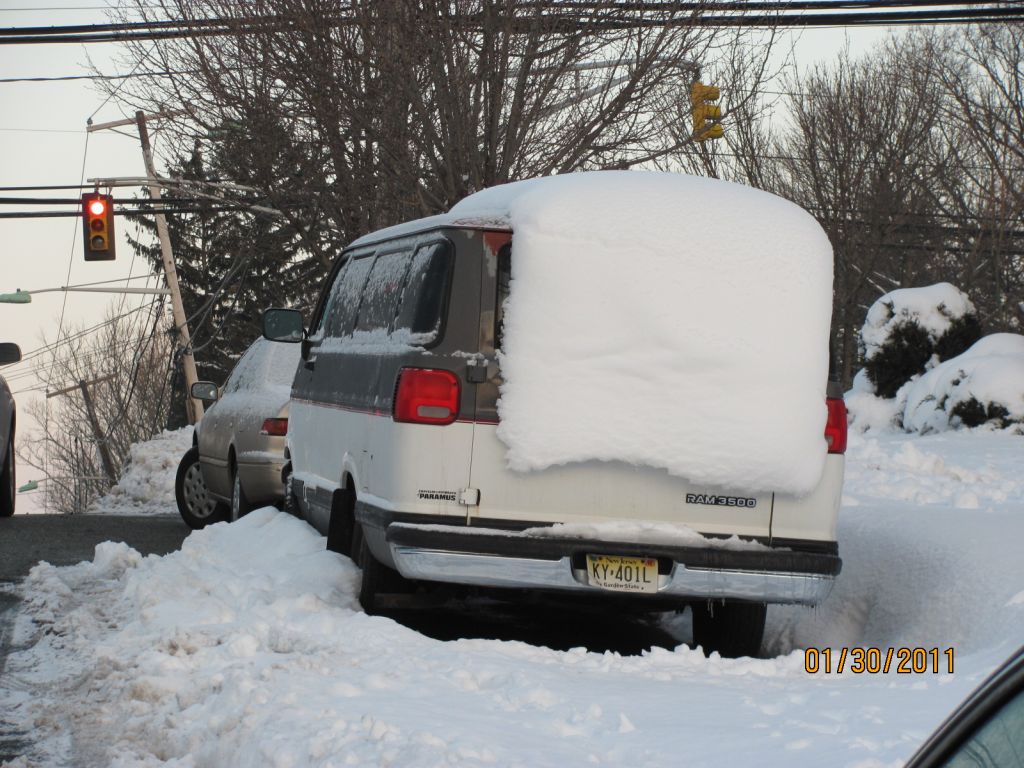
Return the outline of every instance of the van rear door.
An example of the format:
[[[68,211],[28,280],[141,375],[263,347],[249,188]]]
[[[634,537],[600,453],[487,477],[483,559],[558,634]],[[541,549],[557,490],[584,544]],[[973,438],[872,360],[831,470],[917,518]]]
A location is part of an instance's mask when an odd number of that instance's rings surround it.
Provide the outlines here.
[[[556,523],[681,523],[701,533],[719,536],[737,535],[767,540],[770,532],[773,495],[709,487],[697,487],[660,469],[617,462],[588,461],[532,472],[515,472],[507,469],[504,444],[497,438],[498,418],[497,403],[502,382],[495,351],[501,347],[503,303],[509,292],[513,254],[511,233],[485,234],[485,267],[481,272],[481,353],[488,370],[478,385],[470,485],[479,492],[479,506],[474,512],[474,525],[517,528]]]

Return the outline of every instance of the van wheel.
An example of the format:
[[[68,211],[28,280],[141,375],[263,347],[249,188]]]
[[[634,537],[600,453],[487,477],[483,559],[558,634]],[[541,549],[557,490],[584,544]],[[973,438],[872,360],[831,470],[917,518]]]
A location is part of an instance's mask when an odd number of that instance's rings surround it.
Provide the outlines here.
[[[705,656],[717,651],[722,657],[737,658],[745,656],[756,657],[759,653],[765,626],[767,605],[763,603],[723,602],[716,601],[692,605],[694,645],[702,646]]]
[[[362,572],[362,579],[359,595],[359,601],[365,612],[370,615],[376,615],[385,605],[386,596],[411,592],[412,584],[396,571],[381,563],[374,557],[366,540],[365,534],[361,525],[356,533],[358,553],[355,559]]]
[[[284,485],[284,497],[282,505],[282,510],[290,515],[301,518],[301,514],[297,498],[294,491],[293,478],[291,471],[287,473]]]
[[[354,518],[355,506],[355,493],[350,483],[349,487],[336,489],[333,494],[331,512],[328,527],[326,548],[352,558],[358,564],[358,557],[359,551],[354,545],[354,538],[355,522]]]

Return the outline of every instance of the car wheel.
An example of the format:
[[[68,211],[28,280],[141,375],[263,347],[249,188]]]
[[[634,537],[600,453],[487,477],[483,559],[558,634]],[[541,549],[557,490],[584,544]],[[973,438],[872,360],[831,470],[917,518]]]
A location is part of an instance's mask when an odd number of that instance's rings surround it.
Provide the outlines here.
[[[14,442],[13,435],[7,446],[6,454],[4,459],[2,472],[0,472],[0,517],[8,517],[14,514],[16,497],[15,457],[14,452]]]
[[[722,657],[733,658],[747,656],[756,657],[759,653],[764,632],[767,606],[762,603],[724,602],[706,602],[692,606],[694,644],[702,647],[706,656],[717,651]]]
[[[371,616],[379,613],[384,603],[383,597],[387,595],[404,594],[412,591],[413,583],[391,568],[379,562],[372,553],[366,539],[362,526],[358,526],[354,544],[358,549],[358,553],[354,559],[362,571],[362,578],[359,595],[359,601],[365,612]]]
[[[175,496],[179,512],[187,525],[193,529],[200,529],[209,524],[225,520],[228,511],[225,505],[209,496],[201,470],[197,448],[192,447],[183,457],[178,466],[175,483]]]
[[[251,511],[252,507],[245,495],[241,482],[240,475],[236,466],[233,476],[232,493],[230,509],[230,521],[236,521]]]

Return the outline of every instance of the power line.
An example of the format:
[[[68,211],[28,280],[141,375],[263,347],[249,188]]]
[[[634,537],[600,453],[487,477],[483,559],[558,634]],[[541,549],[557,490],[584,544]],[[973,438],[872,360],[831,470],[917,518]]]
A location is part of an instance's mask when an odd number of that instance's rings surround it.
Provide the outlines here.
[[[149,307],[160,299],[155,299],[147,304],[141,304],[140,306],[112,318],[71,334],[23,354],[22,359],[19,363],[12,364],[9,368],[13,369],[49,352],[53,351],[60,346],[73,342],[117,320]]]
[[[121,209],[113,211],[114,215],[129,215],[188,214],[219,213],[226,212],[249,212],[259,216],[257,212],[250,211],[250,207],[246,205],[233,205],[206,208],[194,207],[162,207]],[[64,218],[82,216],[81,211],[21,211],[17,212],[0,212],[0,219]],[[286,209],[291,210],[298,207],[309,207],[307,206],[285,206]]]
[[[22,83],[45,82],[57,82],[83,80],[104,81],[125,80],[140,77],[144,77],[195,74],[185,71],[162,70],[162,71],[133,72],[126,74],[113,74],[107,75],[99,74],[31,77],[0,78],[0,83]]]
[[[534,15],[512,15],[509,20],[515,32],[530,32],[540,26],[549,31],[569,32],[600,29],[611,30],[645,27],[736,26],[776,28],[784,27],[907,25],[976,23],[1024,20],[1024,10],[1017,6],[996,6],[986,3],[956,3],[950,8],[926,8],[930,3],[915,3],[898,6],[909,10],[891,10],[892,5],[869,0],[856,6],[875,10],[833,11],[847,6],[836,3],[807,3],[805,7],[815,9],[812,13],[792,12],[787,3],[764,4],[762,9],[776,12],[751,13],[751,9],[762,10],[752,2],[730,13],[730,6],[722,5],[724,12],[706,12],[710,6],[704,3],[676,4],[647,3],[635,8],[624,6],[621,10],[633,11],[633,19],[581,13],[577,4],[560,2],[538,3]],[[82,43],[138,41],[281,32],[292,28],[292,19],[280,16],[229,19],[214,18],[0,29],[0,44]],[[353,23],[352,15],[337,15],[321,20],[325,27],[343,26]],[[471,27],[480,25],[483,19],[475,13],[445,20]],[[645,11],[663,14],[661,18],[643,17]],[[693,15],[699,9],[706,13]]]
[[[73,185],[14,186],[4,186],[0,187],[0,191],[4,192],[17,191],[31,191],[62,190],[93,189],[95,185],[91,184],[77,184]],[[80,133],[80,131],[75,131],[75,133]]]

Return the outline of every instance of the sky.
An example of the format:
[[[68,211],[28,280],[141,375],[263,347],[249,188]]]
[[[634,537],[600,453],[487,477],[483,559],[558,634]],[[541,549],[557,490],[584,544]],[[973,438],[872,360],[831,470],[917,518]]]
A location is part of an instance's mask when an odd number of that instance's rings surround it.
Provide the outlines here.
[[[109,99],[87,80],[40,83],[0,83],[0,186],[74,185],[92,178],[137,177],[145,175],[140,145],[133,127],[86,133],[87,119],[97,124],[133,116],[115,99]],[[124,238],[125,224],[117,219],[117,260],[110,262],[84,262],[79,219],[73,218],[0,219],[0,240],[4,245],[4,267],[0,276],[0,293],[44,289],[124,278],[146,272],[146,266],[134,258]],[[0,341],[17,342],[26,355],[56,337],[59,323],[64,329],[97,324],[112,300],[127,310],[152,300],[147,296],[53,292],[36,295],[30,305],[0,303]],[[115,43],[92,44],[0,45],[0,79],[91,74],[90,61],[106,74],[120,72],[114,63],[120,50]],[[106,21],[106,0],[0,0],[0,28],[98,23]],[[833,56],[848,36],[854,54],[864,50],[888,33],[888,28],[845,30],[838,29],[804,30],[796,46],[796,61],[801,65]],[[33,364],[27,361],[2,370],[19,404],[19,435],[33,429],[24,407],[33,399],[43,398],[40,382],[30,373]],[[19,484],[42,477],[42,472],[19,461],[17,471]],[[40,507],[42,493],[19,496],[19,511]],[[77,196],[74,191],[58,192],[0,192],[4,196]],[[128,187],[114,195],[128,197],[137,190]],[[159,157],[160,138],[158,129],[152,138]],[[56,206],[26,206],[20,210],[52,208]],[[16,210],[3,205],[0,210]]]

